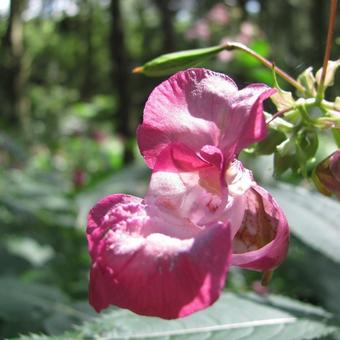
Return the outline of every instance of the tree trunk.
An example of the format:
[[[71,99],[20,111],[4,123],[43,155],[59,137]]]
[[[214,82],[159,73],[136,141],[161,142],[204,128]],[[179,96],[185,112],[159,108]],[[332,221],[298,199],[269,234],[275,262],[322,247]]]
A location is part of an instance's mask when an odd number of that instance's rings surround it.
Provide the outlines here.
[[[324,51],[326,46],[327,34],[327,28],[326,11],[330,2],[320,1],[315,1],[311,3],[312,7],[311,9],[310,24],[311,29],[313,38],[314,45],[311,49],[310,53],[312,64],[318,66],[322,64]]]
[[[154,0],[154,3],[158,9],[161,19],[161,27],[163,35],[163,51],[166,52],[173,52],[175,49],[175,40],[173,22],[174,13],[169,7],[169,0]]]
[[[93,58],[94,50],[92,38],[93,28],[93,19],[94,5],[92,0],[85,0],[80,4],[84,7],[82,12],[83,20],[83,24],[82,22],[84,39],[86,42],[86,51],[84,72],[84,76],[83,83],[81,89],[81,95],[83,99],[88,100],[92,96],[94,87],[94,78],[93,80],[94,72],[94,62]]]
[[[111,0],[111,48],[113,77],[113,84],[114,88],[117,92],[118,101],[117,112],[117,131],[122,135],[124,142],[124,163],[130,163],[133,159],[133,150],[131,144],[132,135],[130,126],[131,120],[131,110],[129,88],[130,69],[128,63],[128,53],[125,44],[123,27],[120,4],[121,4],[119,0]]]
[[[8,105],[6,113],[11,123],[19,124],[26,138],[29,134],[30,129],[29,126],[29,117],[28,104],[24,94],[26,84],[28,75],[27,68],[24,61],[24,48],[23,39],[24,23],[22,17],[23,12],[26,6],[26,0],[11,0],[10,7],[10,11],[7,28],[3,43],[4,49],[3,53],[4,61],[4,65],[2,85],[4,94],[5,94]]]

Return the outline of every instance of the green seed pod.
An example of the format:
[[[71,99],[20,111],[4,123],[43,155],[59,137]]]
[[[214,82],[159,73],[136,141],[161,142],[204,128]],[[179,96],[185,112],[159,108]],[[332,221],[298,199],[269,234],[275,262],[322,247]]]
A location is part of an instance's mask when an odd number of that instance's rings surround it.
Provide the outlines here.
[[[136,67],[133,71],[133,73],[142,73],[148,76],[164,76],[169,75],[181,70],[195,66],[212,56],[214,56],[226,48],[221,45],[212,47],[197,49],[181,51],[162,55],[146,63],[140,67]]]

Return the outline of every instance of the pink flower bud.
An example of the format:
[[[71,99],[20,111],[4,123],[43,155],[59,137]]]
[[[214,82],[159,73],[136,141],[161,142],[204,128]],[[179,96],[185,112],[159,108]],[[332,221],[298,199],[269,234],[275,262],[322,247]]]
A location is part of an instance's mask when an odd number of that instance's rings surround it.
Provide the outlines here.
[[[315,169],[313,175],[313,180],[316,186],[320,192],[330,197],[333,193],[340,200],[340,150],[337,150],[327,158],[320,163]]]

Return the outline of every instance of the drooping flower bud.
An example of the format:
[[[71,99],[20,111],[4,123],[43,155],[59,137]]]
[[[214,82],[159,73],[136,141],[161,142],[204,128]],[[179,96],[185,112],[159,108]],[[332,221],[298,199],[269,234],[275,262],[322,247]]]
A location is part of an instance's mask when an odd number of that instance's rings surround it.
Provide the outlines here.
[[[320,192],[330,197],[333,193],[340,200],[340,150],[337,150],[327,158],[320,163],[315,169],[313,175],[313,180],[316,186]]]

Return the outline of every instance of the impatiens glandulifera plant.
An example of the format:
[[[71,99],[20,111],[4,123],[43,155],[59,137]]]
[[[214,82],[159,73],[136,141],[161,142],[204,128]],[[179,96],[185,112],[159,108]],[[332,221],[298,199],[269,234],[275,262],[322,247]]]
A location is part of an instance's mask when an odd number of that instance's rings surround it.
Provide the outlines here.
[[[336,0],[332,0],[326,50],[323,66],[315,75],[310,67],[295,80],[275,65],[240,43],[232,42],[210,48],[172,53],[158,57],[133,71],[152,76],[169,74],[179,71],[154,89],[145,106],[143,121],[137,132],[138,145],[147,165],[152,171],[148,192],[144,199],[124,194],[114,194],[100,200],[89,212],[87,232],[91,262],[89,302],[98,312],[113,304],[139,314],[171,319],[185,316],[210,306],[219,296],[224,286],[230,265],[264,272],[263,283],[269,282],[272,270],[282,262],[287,253],[289,234],[286,218],[274,198],[254,181],[251,171],[246,169],[237,158],[242,149],[257,154],[274,154],[275,175],[280,175],[289,169],[306,178],[313,177],[318,189],[325,194],[339,193],[333,186],[339,182],[338,151],[317,166],[316,154],[320,131],[331,130],[339,147],[340,124],[339,97],[333,102],[324,99],[326,87],[331,86],[340,61],[329,61],[336,10]],[[240,90],[228,76],[204,69],[179,70],[193,66],[222,51],[239,49],[256,58],[297,89],[297,95],[284,91],[277,85],[273,89],[263,84],[252,84]],[[274,114],[263,113],[263,102],[270,97],[277,108]]]
[[[175,74],[154,89],[145,106],[143,121],[137,131],[138,145],[146,163],[152,171],[149,189],[144,199],[122,194],[114,194],[99,201],[89,213],[87,233],[92,264],[90,278],[90,303],[98,312],[111,304],[130,309],[139,314],[171,319],[185,316],[210,306],[219,296],[224,286],[228,270],[231,265],[266,272],[265,276],[282,262],[287,253],[289,234],[288,226],[285,216],[272,196],[255,182],[251,172],[243,167],[237,156],[242,149],[264,138],[267,132],[262,102],[276,91],[263,84],[253,84],[239,90],[233,81],[225,75],[204,69],[190,69]]]

